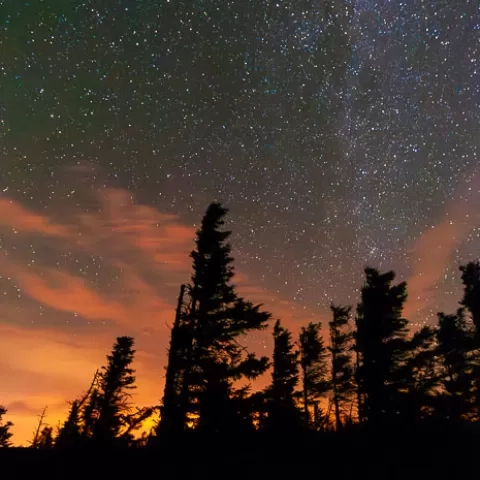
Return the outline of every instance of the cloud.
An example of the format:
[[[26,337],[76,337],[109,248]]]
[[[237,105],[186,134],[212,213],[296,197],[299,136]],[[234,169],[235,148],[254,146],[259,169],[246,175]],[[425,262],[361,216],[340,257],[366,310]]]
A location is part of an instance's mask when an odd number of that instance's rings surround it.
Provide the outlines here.
[[[82,210],[70,212],[68,219],[54,221],[45,215],[33,212],[12,200],[1,199],[0,210],[0,227],[12,229],[11,234],[38,234],[53,252],[71,252],[75,255],[92,255],[101,258],[108,268],[117,270],[119,280],[115,287],[94,287],[94,279],[50,265],[45,258],[27,268],[23,259],[11,251],[0,268],[0,274],[7,274],[13,278],[25,293],[35,300],[53,309],[74,313],[91,320],[108,320],[131,325],[133,317],[137,326],[155,323],[155,319],[170,310],[175,295],[165,287],[175,288],[187,276],[190,267],[189,252],[192,247],[195,230],[181,223],[176,216],[162,213],[152,207],[136,204],[128,192],[120,189],[106,189],[97,194],[99,208],[93,212]]]
[[[447,208],[443,219],[437,224],[424,231],[414,244],[411,250],[411,255],[413,262],[413,271],[408,281],[409,297],[405,311],[407,317],[418,315],[432,307],[436,297],[434,290],[442,279],[447,269],[451,266],[453,257],[456,251],[474,228],[480,225],[480,217],[478,211],[478,207],[480,199],[480,174],[468,176],[468,181],[461,185],[456,197]]]
[[[62,238],[67,238],[70,232],[63,226],[54,224],[47,216],[32,212],[13,200],[5,198],[0,198],[0,227],[8,227],[16,233],[32,233],[45,235]]]
[[[79,221],[76,227],[75,241],[86,250],[99,250],[108,255],[120,255],[129,253],[135,255],[136,262],[143,261],[148,261],[149,267],[176,272],[185,272],[190,266],[188,254],[192,246],[195,233],[194,229],[181,223],[176,216],[163,213],[152,207],[136,204],[131,195],[126,190],[108,188],[97,194],[100,205],[99,211],[92,213],[81,212],[78,216]]]

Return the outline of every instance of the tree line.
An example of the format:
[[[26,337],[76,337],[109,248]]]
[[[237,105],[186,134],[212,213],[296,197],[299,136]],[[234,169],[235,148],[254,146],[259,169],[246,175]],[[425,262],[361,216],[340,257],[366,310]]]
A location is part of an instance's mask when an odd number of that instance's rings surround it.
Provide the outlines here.
[[[239,295],[232,281],[235,274],[229,241],[231,232],[224,229],[224,220],[228,210],[216,202],[208,207],[196,236],[196,245],[190,256],[193,264],[190,282],[181,286],[171,334],[163,397],[159,407],[135,408],[131,402],[131,392],[135,388],[134,355],[134,339],[126,336],[118,337],[104,367],[97,371],[86,393],[71,403],[67,419],[56,430],[40,421],[31,444],[33,448],[68,448],[86,446],[143,446],[190,432],[230,435],[259,432],[283,433],[322,432],[331,431],[342,432],[365,428],[373,430],[408,425],[462,425],[480,422],[480,261],[473,261],[460,267],[464,294],[455,313],[438,313],[438,324],[412,331],[402,311],[408,294],[406,282],[396,283],[393,271],[382,273],[372,268],[365,268],[365,279],[358,306],[331,305],[331,318],[325,330],[319,322],[302,326],[296,340],[279,319],[273,325],[273,353],[271,358],[259,356],[248,350],[242,341],[247,334],[269,328],[272,315]],[[0,446],[11,446],[12,422],[2,420],[8,410],[0,406]],[[251,383],[269,370],[271,374],[271,383],[261,391],[252,391]],[[158,411],[159,419],[152,431],[137,435],[144,422]]]

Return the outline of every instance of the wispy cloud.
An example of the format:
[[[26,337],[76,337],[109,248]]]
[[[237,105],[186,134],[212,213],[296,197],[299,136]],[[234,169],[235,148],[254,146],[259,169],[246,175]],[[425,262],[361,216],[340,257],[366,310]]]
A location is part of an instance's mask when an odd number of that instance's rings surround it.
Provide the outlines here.
[[[443,220],[424,231],[414,244],[411,251],[413,266],[413,272],[408,280],[409,298],[406,308],[406,316],[413,317],[419,315],[434,307],[434,303],[438,297],[435,293],[435,289],[444,276],[447,269],[451,266],[455,252],[475,227],[480,226],[480,216],[478,208],[480,200],[480,175],[472,174],[465,183],[461,185],[454,200],[448,205]]]

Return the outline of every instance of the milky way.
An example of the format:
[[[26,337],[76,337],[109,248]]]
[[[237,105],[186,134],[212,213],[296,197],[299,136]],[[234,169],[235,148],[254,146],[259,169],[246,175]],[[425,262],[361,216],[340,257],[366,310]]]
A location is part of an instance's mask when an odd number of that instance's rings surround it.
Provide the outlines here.
[[[53,0],[22,2],[7,0],[0,9],[0,175],[3,202],[13,209],[0,214],[0,245],[7,260],[1,272],[4,294],[0,323],[21,328],[47,328],[82,335],[119,323],[120,307],[158,293],[167,304],[175,299],[177,280],[152,270],[152,256],[141,260],[130,248],[152,253],[150,225],[174,220],[173,236],[197,223],[209,202],[219,200],[231,208],[230,218],[238,270],[248,278],[251,292],[258,290],[322,319],[331,301],[355,303],[366,264],[395,271],[412,285],[408,313],[415,322],[430,321],[437,309],[453,309],[458,298],[457,264],[480,254],[478,127],[480,94],[480,12],[477,0],[417,1],[253,1]],[[100,298],[114,299],[118,308],[98,313],[73,305],[83,292],[76,280]],[[54,275],[73,288],[71,307],[47,299],[59,280],[45,282]],[[139,238],[124,249],[105,247],[124,243],[128,223]]]

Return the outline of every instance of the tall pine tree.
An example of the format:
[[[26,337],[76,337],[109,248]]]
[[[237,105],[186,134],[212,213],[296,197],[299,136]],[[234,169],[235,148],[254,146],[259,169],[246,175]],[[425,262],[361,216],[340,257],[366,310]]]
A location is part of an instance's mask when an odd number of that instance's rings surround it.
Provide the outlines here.
[[[359,409],[361,418],[376,427],[396,419],[399,411],[401,398],[400,391],[402,387],[398,374],[404,366],[408,355],[408,342],[406,341],[408,321],[402,317],[403,307],[407,297],[406,286],[404,282],[397,285],[391,285],[396,276],[392,271],[381,274],[375,268],[365,268],[366,280],[361,292],[361,302],[358,306],[357,313],[356,349],[358,357],[357,382],[360,402]]]
[[[135,380],[134,371],[131,366],[135,352],[133,348],[134,342],[132,337],[118,337],[111,354],[107,356],[108,364],[99,372],[97,371],[87,393],[79,400],[72,402],[68,417],[59,431],[55,443],[56,447],[71,448],[91,444],[102,447],[115,446],[126,446],[134,444],[133,434],[147,418],[153,414],[153,408],[142,408],[132,409],[130,403],[130,391],[135,388]]]
[[[475,401],[479,419],[480,419],[480,261],[477,260],[460,267],[462,273],[461,277],[464,288],[463,297],[460,303],[470,314],[475,329],[474,342],[472,346],[472,351],[470,355],[472,363],[473,373],[476,379],[475,381],[476,399]]]
[[[299,381],[299,353],[295,348],[290,331],[282,326],[278,319],[273,330],[274,343],[273,360],[272,383],[270,387],[267,391],[268,416],[265,422],[266,429],[270,431],[285,432],[298,430],[301,424],[301,415],[296,405],[295,396],[295,391]]]
[[[330,388],[330,383],[328,377],[328,373],[327,358],[328,354],[327,349],[324,345],[323,337],[320,335],[321,327],[321,323],[309,323],[306,327],[302,327],[299,337],[300,352],[300,364],[302,373],[303,403],[305,420],[308,427],[312,425],[310,410],[313,410],[314,413],[319,411],[319,403],[322,397],[324,397]],[[318,427],[319,419],[314,417],[313,427]]]
[[[336,430],[339,431],[346,422],[352,420],[352,412],[354,389],[354,370],[352,358],[353,339],[353,335],[349,328],[349,323],[351,307],[347,307],[332,305],[331,310],[333,314],[333,318],[329,325],[330,332],[331,372],[331,382],[333,397],[333,403],[335,418]]]
[[[473,375],[475,371],[475,358],[471,354],[472,347],[474,340],[474,332],[467,320],[464,309],[460,309],[454,314],[438,313],[437,352],[442,364],[441,379],[444,393],[441,416],[454,423],[471,418],[474,410],[475,388],[475,379]]]
[[[430,326],[425,326],[414,333],[409,341],[408,356],[403,368],[398,371],[397,381],[404,386],[399,390],[403,393],[403,400],[401,408],[402,422],[414,425],[421,421],[431,418],[438,405],[438,394],[441,377],[438,362],[438,352],[435,345],[436,337],[436,329]]]
[[[171,337],[166,374],[160,421],[156,430],[156,435],[169,435],[183,432],[186,424],[188,402],[181,397],[184,390],[185,373],[188,367],[192,352],[192,343],[191,324],[190,319],[186,311],[185,300],[184,301],[186,286],[181,284],[174,322],[171,332]]]
[[[467,309],[471,315],[477,332],[478,342],[480,345],[480,260],[469,262],[469,263],[460,267],[462,281],[464,288],[464,294],[460,304]]]
[[[181,321],[187,334],[180,340],[183,360],[180,394],[177,399],[178,405],[174,407],[169,415],[176,415],[175,410],[179,411],[179,417],[183,418],[184,412],[195,415],[198,429],[209,432],[234,431],[242,428],[244,414],[242,406],[245,400],[245,388],[237,388],[237,382],[241,380],[253,380],[266,371],[268,367],[268,357],[258,358],[247,350],[241,343],[241,338],[248,333],[265,328],[270,317],[269,313],[261,311],[261,305],[255,305],[239,297],[232,282],[234,275],[233,259],[231,255],[231,246],[227,241],[232,232],[221,230],[228,210],[217,203],[212,203],[208,208],[197,233],[196,248],[191,254],[193,261],[193,272],[188,290],[189,302],[187,311],[181,315]]]
[[[97,444],[109,446],[113,445],[125,426],[124,416],[130,413],[130,391],[135,388],[135,380],[134,371],[131,366],[134,359],[135,350],[133,349],[134,341],[132,337],[118,337],[111,354],[107,356],[108,362],[99,376],[99,385],[93,406],[95,410],[95,421],[92,430],[92,437]]]

